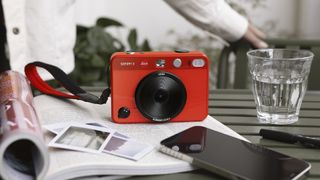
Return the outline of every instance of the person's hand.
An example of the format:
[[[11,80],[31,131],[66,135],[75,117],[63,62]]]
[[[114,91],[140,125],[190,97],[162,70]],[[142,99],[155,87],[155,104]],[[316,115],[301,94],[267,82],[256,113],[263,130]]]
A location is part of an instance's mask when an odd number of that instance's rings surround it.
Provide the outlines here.
[[[248,28],[244,36],[244,40],[245,39],[251,43],[254,47],[259,48],[267,48],[268,46],[268,44],[262,40],[265,38],[265,34],[261,31],[255,27],[253,25],[249,24]]]

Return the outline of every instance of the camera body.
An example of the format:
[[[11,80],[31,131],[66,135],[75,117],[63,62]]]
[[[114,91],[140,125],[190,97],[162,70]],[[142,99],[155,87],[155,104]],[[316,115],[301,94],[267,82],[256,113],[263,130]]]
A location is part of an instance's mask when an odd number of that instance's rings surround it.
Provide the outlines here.
[[[132,123],[171,122],[176,122],[199,121],[205,119],[208,114],[208,73],[209,61],[204,53],[196,51],[177,51],[173,52],[120,52],[112,54],[110,65],[111,82],[112,116],[112,120],[117,123]]]

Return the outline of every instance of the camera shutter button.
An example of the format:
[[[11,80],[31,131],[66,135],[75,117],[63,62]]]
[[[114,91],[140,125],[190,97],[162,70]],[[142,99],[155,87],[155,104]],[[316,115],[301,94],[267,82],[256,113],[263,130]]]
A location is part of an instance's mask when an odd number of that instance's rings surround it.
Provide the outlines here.
[[[177,68],[181,67],[182,63],[181,59],[178,58],[173,61],[173,66]]]
[[[190,51],[186,49],[178,49],[174,51],[177,53],[189,53]]]

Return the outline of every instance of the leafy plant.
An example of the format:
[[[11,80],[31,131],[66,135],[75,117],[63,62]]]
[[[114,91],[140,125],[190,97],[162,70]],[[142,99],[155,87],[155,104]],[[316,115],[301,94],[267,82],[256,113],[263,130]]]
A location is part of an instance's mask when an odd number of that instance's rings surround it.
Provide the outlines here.
[[[97,85],[95,86],[105,85],[109,76],[106,70],[108,66],[111,55],[115,52],[123,51],[127,50],[138,51],[150,51],[151,49],[148,40],[145,39],[140,45],[138,42],[138,34],[136,29],[130,29],[128,35],[127,39],[129,47],[127,48],[124,42],[123,42],[117,37],[108,32],[108,28],[113,27],[120,28],[124,28],[124,26],[121,22],[108,18],[105,17],[97,19],[97,20],[94,26],[88,27],[77,25],[77,37],[75,46],[74,51],[75,55],[76,63],[75,69],[71,75],[73,79],[77,81],[81,85]]]

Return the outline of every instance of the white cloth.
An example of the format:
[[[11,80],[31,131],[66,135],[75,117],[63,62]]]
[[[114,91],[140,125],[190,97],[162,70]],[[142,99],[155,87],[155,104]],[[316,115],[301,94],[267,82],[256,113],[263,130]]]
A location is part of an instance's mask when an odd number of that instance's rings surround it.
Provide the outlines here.
[[[75,24],[75,16],[74,12],[75,4],[75,0],[2,0],[5,21],[6,25],[10,64],[12,69],[24,73],[24,66],[30,62],[37,61],[41,61],[58,66],[68,74],[74,69],[74,58],[73,49],[75,42],[76,33]],[[170,6],[192,23],[204,30],[219,36],[228,41],[234,41],[243,36],[247,28],[248,24],[247,20],[236,12],[223,0],[165,0]],[[50,79],[51,77],[48,73],[40,72],[43,79]]]
[[[55,65],[59,67],[66,72],[69,73],[74,69],[74,59],[73,48],[75,43],[76,31],[74,11],[75,5],[74,0],[2,0],[2,1],[7,32],[7,38],[9,53],[9,57],[11,68],[22,73],[24,72],[24,66],[30,62],[36,61],[40,61]],[[44,73],[40,71],[41,75],[44,79],[51,79],[50,73]]]

